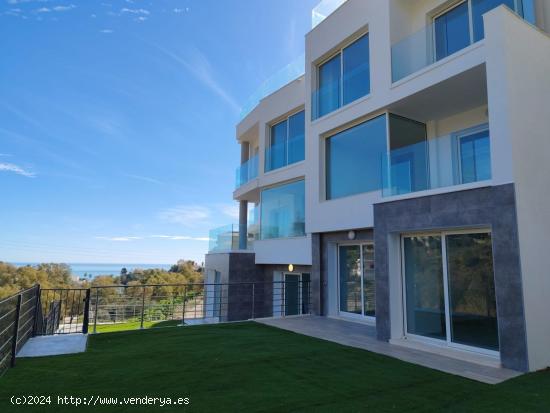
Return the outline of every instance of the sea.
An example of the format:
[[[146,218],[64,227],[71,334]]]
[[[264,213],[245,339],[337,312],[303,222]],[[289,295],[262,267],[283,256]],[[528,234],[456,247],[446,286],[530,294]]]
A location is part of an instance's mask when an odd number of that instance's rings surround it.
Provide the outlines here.
[[[68,263],[74,276],[78,278],[88,278],[86,279],[94,278],[101,275],[120,275],[121,269],[126,268],[130,272],[136,269],[161,269],[166,270],[170,269],[171,264],[122,264],[90,263]],[[36,265],[38,263],[12,263],[17,266]]]

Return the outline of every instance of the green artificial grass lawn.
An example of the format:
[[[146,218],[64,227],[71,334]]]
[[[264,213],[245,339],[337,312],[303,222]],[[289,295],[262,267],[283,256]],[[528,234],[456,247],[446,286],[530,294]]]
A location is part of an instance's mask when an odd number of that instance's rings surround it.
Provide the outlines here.
[[[231,411],[248,412],[324,411],[329,412],[363,411],[374,412],[393,411],[397,412],[438,411],[463,412],[550,412],[550,371],[526,375],[495,386],[486,385],[365,351],[347,347],[250,322],[230,324],[142,330],[90,336],[87,353],[71,355],[18,360],[17,366],[0,379],[0,412],[83,412],[173,412],[190,411],[213,412]],[[188,406],[153,407],[149,406],[58,406],[56,395],[79,396],[141,397],[146,396],[191,398]],[[50,395],[56,397],[50,406],[11,406],[8,401],[12,395]]]
[[[134,322],[119,323],[107,324],[98,324],[96,327],[96,332],[99,333],[115,332],[133,330],[137,330],[141,328],[141,321],[136,321]],[[167,321],[144,321],[143,326],[144,329],[152,328],[165,327],[172,327],[181,324],[181,320],[169,320]],[[94,331],[93,330],[93,324],[90,328],[90,332]]]

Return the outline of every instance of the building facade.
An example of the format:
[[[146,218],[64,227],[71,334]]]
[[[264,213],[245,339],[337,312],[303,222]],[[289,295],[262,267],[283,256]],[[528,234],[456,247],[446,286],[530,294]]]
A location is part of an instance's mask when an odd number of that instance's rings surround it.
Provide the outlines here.
[[[347,0],[305,36],[305,74],[261,100],[237,126],[237,140],[242,149],[234,198],[240,205],[240,223],[229,231],[216,231],[206,262],[207,282],[294,283],[307,286],[312,303],[288,309],[289,300],[300,300],[301,292],[261,288],[261,316],[294,315],[306,312],[376,325],[378,339],[466,359],[473,358],[524,372],[550,366],[550,299],[550,275],[544,251],[550,228],[550,108],[550,2],[540,0]],[[286,294],[286,306],[276,315],[275,303]]]

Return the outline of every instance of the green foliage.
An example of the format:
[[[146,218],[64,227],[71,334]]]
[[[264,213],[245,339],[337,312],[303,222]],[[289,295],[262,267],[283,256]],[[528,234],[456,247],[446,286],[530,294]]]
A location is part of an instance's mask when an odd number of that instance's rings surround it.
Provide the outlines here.
[[[8,263],[0,262],[0,298],[6,297],[14,294],[23,289],[31,287],[38,283],[44,288],[69,288],[77,286],[77,282],[73,280],[70,268],[67,264],[44,263],[34,266],[29,266],[17,267]]]
[[[39,283],[42,288],[86,288],[100,286],[113,286],[117,285],[138,286],[146,284],[200,284],[203,280],[201,270],[193,261],[180,260],[167,271],[160,269],[136,269],[131,272],[123,268],[119,276],[98,276],[91,280],[78,281],[72,275],[70,266],[66,264],[46,263],[30,266],[17,267],[8,263],[0,262],[0,299],[15,294],[19,291]],[[146,288],[146,297],[166,295],[164,296],[183,294],[184,287],[166,286]],[[107,299],[120,293],[114,288],[102,288],[99,293],[101,298]],[[143,288],[128,288],[126,293],[140,298],[143,293]]]

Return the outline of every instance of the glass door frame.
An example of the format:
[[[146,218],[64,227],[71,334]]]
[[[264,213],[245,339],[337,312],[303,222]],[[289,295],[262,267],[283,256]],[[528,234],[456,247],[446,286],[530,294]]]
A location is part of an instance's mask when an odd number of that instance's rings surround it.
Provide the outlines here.
[[[364,301],[364,270],[363,266],[364,264],[363,247],[370,244],[373,248],[373,257],[374,255],[374,241],[365,240],[365,241],[355,241],[341,242],[337,243],[337,258],[336,262],[337,270],[337,306],[339,316],[346,318],[368,321],[375,323],[376,321],[376,316],[369,316],[364,314],[365,310]],[[361,309],[362,313],[360,314],[343,311],[341,309],[340,302],[341,304],[340,283],[340,247],[349,247],[351,246],[359,246],[360,254],[361,290]]]
[[[415,341],[428,344],[481,354],[500,359],[500,351],[491,350],[453,342],[451,332],[451,319],[449,287],[449,277],[447,255],[447,247],[446,236],[450,235],[469,234],[493,234],[490,229],[471,228],[471,229],[413,232],[402,233],[400,237],[400,255],[402,296],[403,316],[403,338]],[[444,291],[445,318],[446,330],[446,339],[431,338],[408,332],[407,323],[406,281],[405,266],[405,258],[404,239],[416,236],[431,236],[440,237],[441,246],[442,272]],[[491,249],[492,247],[492,238],[491,240]],[[500,336],[498,338],[500,343]]]

